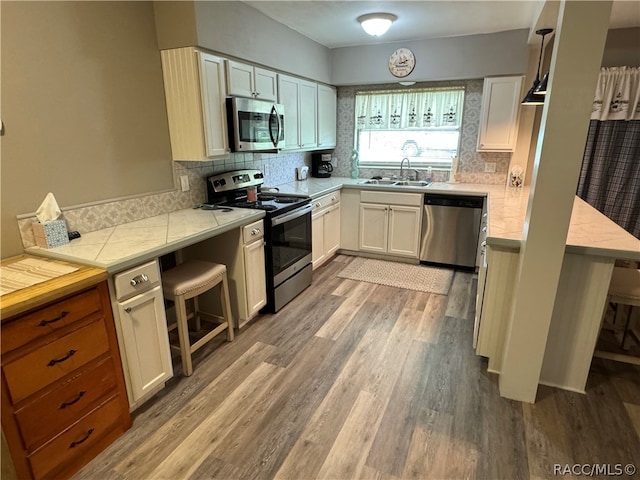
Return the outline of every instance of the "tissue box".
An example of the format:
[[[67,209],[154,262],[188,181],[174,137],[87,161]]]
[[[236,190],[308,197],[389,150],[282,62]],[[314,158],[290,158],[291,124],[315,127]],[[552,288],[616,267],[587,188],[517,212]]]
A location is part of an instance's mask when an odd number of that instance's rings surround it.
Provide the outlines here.
[[[44,224],[37,222],[32,223],[32,226],[36,244],[41,247],[47,248],[51,248],[67,244],[69,243],[68,233],[67,232],[65,220],[53,220],[55,221],[45,222]]]

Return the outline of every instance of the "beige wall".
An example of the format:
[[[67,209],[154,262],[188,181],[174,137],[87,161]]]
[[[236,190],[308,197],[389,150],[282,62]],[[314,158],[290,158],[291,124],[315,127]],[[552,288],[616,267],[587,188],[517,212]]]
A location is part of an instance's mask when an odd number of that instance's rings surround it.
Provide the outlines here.
[[[2,259],[22,252],[15,215],[35,211],[48,191],[53,192],[62,207],[105,199],[173,188],[173,175],[160,60],[156,37],[152,2],[12,2],[2,1],[1,6],[1,83],[2,117],[6,131],[1,141],[1,208],[2,212],[1,251]]]
[[[636,67],[640,66],[640,27],[613,29],[609,30],[601,67],[631,66]]]

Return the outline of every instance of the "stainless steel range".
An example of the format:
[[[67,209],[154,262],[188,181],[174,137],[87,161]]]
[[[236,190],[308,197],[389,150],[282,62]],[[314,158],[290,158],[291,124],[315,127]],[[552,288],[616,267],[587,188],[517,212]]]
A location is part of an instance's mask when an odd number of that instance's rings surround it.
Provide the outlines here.
[[[267,304],[262,311],[274,313],[280,309],[312,283],[311,251],[311,210],[310,197],[275,193],[264,194],[260,191],[264,181],[263,174],[257,170],[238,170],[207,177],[207,192],[209,204],[242,208],[260,209],[265,211],[265,267],[267,290]]]

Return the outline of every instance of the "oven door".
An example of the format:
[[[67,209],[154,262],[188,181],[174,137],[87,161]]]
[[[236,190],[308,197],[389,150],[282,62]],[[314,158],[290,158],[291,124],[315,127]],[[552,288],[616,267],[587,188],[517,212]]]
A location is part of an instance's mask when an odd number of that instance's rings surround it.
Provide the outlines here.
[[[274,288],[276,287],[301,270],[311,262],[312,255],[311,238],[311,215],[312,205],[308,204],[292,211],[271,219],[270,238],[271,262]]]

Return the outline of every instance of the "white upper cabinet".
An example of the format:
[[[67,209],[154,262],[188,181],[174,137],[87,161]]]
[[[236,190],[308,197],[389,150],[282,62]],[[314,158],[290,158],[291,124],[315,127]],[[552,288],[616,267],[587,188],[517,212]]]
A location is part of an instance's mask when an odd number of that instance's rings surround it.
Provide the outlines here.
[[[318,136],[317,140],[319,148],[332,148],[336,146],[336,140],[337,96],[335,87],[318,84]]]
[[[174,160],[193,161],[201,161],[227,154],[229,150],[228,145],[225,108],[224,102],[226,89],[223,62],[221,58],[188,47],[161,51],[163,74],[172,156]]]
[[[227,70],[228,90],[228,94],[232,96],[240,96],[272,101],[277,101],[277,75],[275,72],[239,62],[228,60],[226,63]]]
[[[285,124],[284,128],[285,134],[285,144],[281,147],[284,149],[296,149],[300,148],[299,123],[299,87],[299,79],[280,74],[278,77],[278,102],[284,106],[285,116]]]
[[[301,148],[307,149],[317,147],[317,99],[318,91],[316,83],[303,80],[300,80],[299,115],[299,121]],[[286,117],[286,109],[285,111],[285,119]]]
[[[285,145],[282,149],[317,149],[317,111],[318,85],[314,82],[280,74],[278,78],[278,102],[284,106],[285,116]]]
[[[484,83],[477,149],[479,151],[494,151],[509,152],[515,150],[518,128],[518,114],[521,96],[522,76],[508,76],[506,77],[489,77],[484,79]]]

